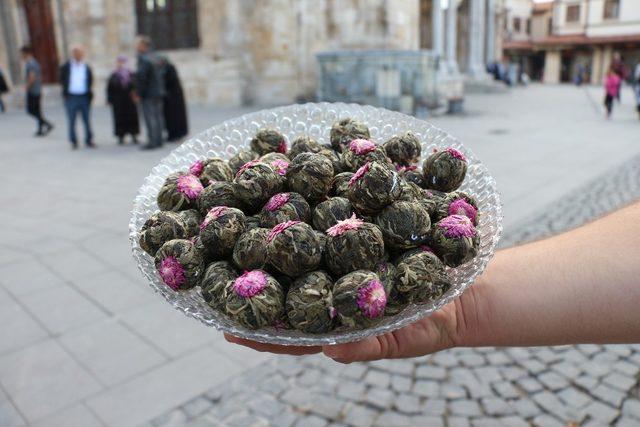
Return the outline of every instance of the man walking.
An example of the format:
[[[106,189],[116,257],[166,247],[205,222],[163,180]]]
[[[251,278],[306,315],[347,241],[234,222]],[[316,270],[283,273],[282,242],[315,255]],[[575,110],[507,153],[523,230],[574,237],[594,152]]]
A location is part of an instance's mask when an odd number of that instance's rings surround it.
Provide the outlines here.
[[[41,111],[41,101],[42,79],[40,65],[33,55],[33,49],[29,46],[23,46],[20,51],[22,59],[25,63],[26,99],[26,109],[28,114],[33,116],[37,121],[37,131],[35,136],[45,136],[53,129],[53,125],[44,118]]]
[[[90,107],[93,95],[92,90],[93,77],[91,68],[84,61],[84,50],[82,46],[76,44],[71,51],[71,59],[60,67],[60,75],[62,90],[68,121],[69,140],[73,149],[77,149],[78,145],[75,127],[76,118],[79,112],[83,122],[85,133],[85,145],[89,148],[95,148],[90,120]]]
[[[136,48],[138,54],[138,58],[136,78],[136,98],[140,103],[146,126],[147,131],[148,143],[140,148],[148,150],[161,147],[162,143],[162,134],[164,126],[163,117],[162,100],[165,94],[165,91],[160,70],[160,63],[158,58],[152,51],[150,38],[146,36],[138,36]]]

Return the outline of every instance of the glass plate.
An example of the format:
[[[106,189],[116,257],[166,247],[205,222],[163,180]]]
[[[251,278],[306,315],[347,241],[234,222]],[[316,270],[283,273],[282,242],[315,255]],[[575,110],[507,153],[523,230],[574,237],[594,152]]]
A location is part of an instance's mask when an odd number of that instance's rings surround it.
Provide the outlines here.
[[[159,293],[175,308],[207,325],[239,337],[262,342],[285,345],[323,345],[354,341],[389,332],[402,327],[430,314],[463,293],[483,270],[493,255],[502,231],[502,207],[495,181],[485,166],[454,137],[424,121],[399,113],[375,107],[338,103],[309,103],[259,111],[226,121],[203,132],[180,145],[151,170],[135,198],[129,228],[129,235],[135,260],[152,288]],[[176,171],[186,171],[194,161],[211,157],[230,158],[239,150],[248,147],[251,139],[258,130],[265,127],[276,128],[285,135],[288,145],[299,135],[308,135],[324,143],[329,141],[330,128],[335,121],[347,117],[355,118],[369,126],[372,141],[380,143],[399,133],[411,130],[422,142],[422,160],[436,148],[454,147],[464,153],[468,161],[467,175],[460,189],[477,198],[480,213],[478,227],[480,246],[477,257],[462,266],[448,270],[453,284],[452,288],[439,300],[426,304],[409,306],[399,314],[387,317],[374,327],[361,330],[335,330],[326,334],[306,334],[299,331],[273,328],[250,330],[238,325],[225,315],[214,310],[205,303],[200,295],[200,288],[196,287],[188,291],[176,292],[163,284],[155,268],[153,258],[141,249],[138,243],[138,233],[145,221],[157,210],[156,197],[167,175]]]

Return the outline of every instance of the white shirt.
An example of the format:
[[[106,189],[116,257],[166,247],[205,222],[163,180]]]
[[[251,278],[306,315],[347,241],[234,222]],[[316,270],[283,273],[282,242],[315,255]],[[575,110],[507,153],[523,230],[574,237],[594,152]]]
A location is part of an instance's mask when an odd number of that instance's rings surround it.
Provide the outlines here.
[[[88,80],[87,71],[87,65],[83,62],[77,62],[72,60],[70,63],[70,70],[69,85],[68,90],[69,94],[78,95],[84,95],[88,93],[87,80]]]

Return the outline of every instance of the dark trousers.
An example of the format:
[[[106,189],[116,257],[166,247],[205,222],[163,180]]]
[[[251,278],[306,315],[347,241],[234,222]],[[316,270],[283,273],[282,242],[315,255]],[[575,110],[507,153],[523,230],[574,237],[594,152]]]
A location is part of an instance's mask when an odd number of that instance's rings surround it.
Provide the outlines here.
[[[37,120],[37,133],[42,135],[43,131],[43,127],[49,127],[52,125],[42,116],[41,107],[41,96],[37,95],[27,94],[27,113],[32,116]]]
[[[65,99],[65,106],[68,120],[69,136],[69,140],[73,146],[77,145],[77,139],[75,127],[76,120],[78,113],[80,113],[83,123],[85,131],[85,142],[87,145],[91,145],[93,135],[92,133],[90,119],[90,99],[89,95],[68,95]]]
[[[605,96],[605,100],[604,102],[608,116],[609,115],[613,112],[612,111],[614,97],[608,94]]]
[[[158,147],[162,145],[162,134],[164,127],[162,100],[161,98],[148,98],[141,100],[141,106],[147,131],[148,143],[149,146]]]
[[[3,100],[2,99],[2,94],[0,94],[0,112],[5,112],[6,108]]]

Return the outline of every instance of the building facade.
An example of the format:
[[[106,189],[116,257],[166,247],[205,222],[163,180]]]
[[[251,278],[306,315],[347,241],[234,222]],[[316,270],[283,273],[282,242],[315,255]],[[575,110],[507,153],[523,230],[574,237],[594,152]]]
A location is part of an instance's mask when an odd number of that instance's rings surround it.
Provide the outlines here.
[[[534,79],[550,83],[572,82],[579,78],[584,81],[599,85],[610,66],[615,55],[619,55],[630,71],[640,60],[640,1],[634,0],[557,0],[544,3],[535,3],[524,0],[508,0],[505,5],[506,17],[505,26],[510,29],[515,28],[518,21],[531,22],[519,31],[506,31],[503,45],[505,57],[521,64],[523,70]]]
[[[129,55],[133,68],[135,35],[141,33],[151,36],[157,49],[175,63],[181,76],[189,102],[233,106],[251,104],[277,104],[315,98],[317,83],[317,52],[342,50],[414,50],[422,48],[436,49],[449,70],[481,77],[485,62],[495,56],[502,38],[496,28],[501,0],[408,0],[55,0],[0,0],[0,65],[18,90],[23,80],[19,55],[20,46],[31,43],[42,66],[45,82],[56,83],[58,66],[66,60],[70,46],[79,42],[86,47],[88,60],[94,67],[98,103],[104,99],[104,83],[114,66],[116,55]]]

